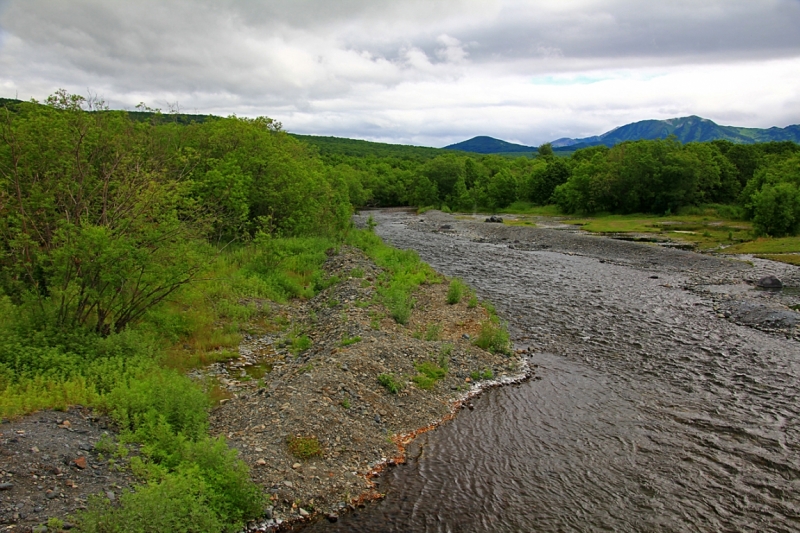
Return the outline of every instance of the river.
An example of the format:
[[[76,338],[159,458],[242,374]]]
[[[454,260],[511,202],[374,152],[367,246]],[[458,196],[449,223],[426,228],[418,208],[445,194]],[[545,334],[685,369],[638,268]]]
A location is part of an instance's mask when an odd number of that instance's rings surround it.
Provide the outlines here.
[[[474,402],[475,410],[463,410],[454,421],[422,436],[409,448],[407,464],[388,471],[378,480],[386,498],[330,523],[316,523],[308,531],[417,532],[548,531],[800,531],[800,343],[790,335],[762,331],[722,317],[712,295],[723,291],[753,293],[743,281],[753,268],[744,263],[687,252],[550,230],[499,228],[488,238],[476,223],[421,218],[405,212],[375,212],[378,233],[394,246],[416,250],[421,258],[446,275],[462,277],[507,320],[516,346],[531,346],[537,378],[518,385],[489,390]],[[429,231],[440,224],[445,231]]]

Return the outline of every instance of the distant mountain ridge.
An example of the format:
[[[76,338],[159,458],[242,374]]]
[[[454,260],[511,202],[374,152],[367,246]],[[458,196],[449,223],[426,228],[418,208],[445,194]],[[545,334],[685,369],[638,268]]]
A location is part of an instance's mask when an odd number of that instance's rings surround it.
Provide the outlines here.
[[[618,127],[600,135],[583,138],[561,138],[551,142],[553,149],[559,152],[576,150],[582,148],[600,145],[612,146],[625,141],[662,139],[674,135],[681,143],[696,142],[706,142],[720,139],[743,144],[777,141],[791,141],[800,144],[800,125],[791,125],[784,128],[773,127],[765,129],[717,125],[714,121],[697,116],[689,116],[664,120],[644,120]],[[444,149],[465,151],[484,154],[528,152],[536,152],[538,148],[511,143],[485,136],[481,136],[444,147]]]
[[[475,153],[486,154],[509,153],[525,153],[536,152],[538,148],[508,142],[487,136],[479,136],[471,139],[447,146],[442,149],[449,150],[457,150]]]
[[[785,128],[772,127],[767,129],[736,127],[719,125],[708,119],[696,116],[690,116],[663,120],[645,120],[624,125],[597,136],[575,139],[563,138],[550,142],[554,149],[567,147],[605,145],[609,147],[624,141],[662,139],[674,134],[681,143],[695,142],[704,142],[723,139],[736,143],[748,144],[775,141],[789,141],[800,143],[800,125],[792,125]]]

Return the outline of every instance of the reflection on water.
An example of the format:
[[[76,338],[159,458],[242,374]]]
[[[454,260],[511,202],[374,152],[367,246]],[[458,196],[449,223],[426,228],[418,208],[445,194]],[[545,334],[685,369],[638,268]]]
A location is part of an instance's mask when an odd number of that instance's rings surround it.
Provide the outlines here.
[[[583,257],[540,251],[524,251],[415,232],[385,217],[379,229],[384,237],[400,247],[416,249],[425,260],[447,275],[462,277],[493,301],[508,319],[517,339],[542,351],[532,357],[541,379],[488,392],[475,402],[475,411],[462,411],[455,421],[420,437],[409,450],[409,464],[389,470],[380,480],[386,499],[342,518],[335,524],[317,523],[309,531],[633,531],[799,531],[800,525],[800,349],[797,342],[719,320],[700,294],[680,290],[680,274],[666,272],[653,279],[651,273]]]

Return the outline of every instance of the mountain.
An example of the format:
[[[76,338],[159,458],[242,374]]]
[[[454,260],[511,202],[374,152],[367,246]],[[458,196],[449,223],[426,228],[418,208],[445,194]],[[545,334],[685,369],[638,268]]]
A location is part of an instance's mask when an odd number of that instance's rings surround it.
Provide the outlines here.
[[[471,139],[444,147],[447,150],[457,150],[475,153],[486,154],[511,153],[526,153],[537,152],[537,148],[508,142],[486,136],[479,136]]]
[[[792,141],[800,144],[800,125],[792,125],[785,128],[772,127],[768,129],[748,128],[718,125],[713,121],[696,116],[685,117],[663,120],[645,120],[621,126],[598,136],[577,139],[563,138],[552,141],[551,145],[555,149],[568,148],[572,150],[582,147],[600,145],[613,146],[621,142],[646,139],[648,140],[665,138],[674,134],[681,143],[696,142],[703,142],[722,139],[737,143],[746,144],[775,141]]]

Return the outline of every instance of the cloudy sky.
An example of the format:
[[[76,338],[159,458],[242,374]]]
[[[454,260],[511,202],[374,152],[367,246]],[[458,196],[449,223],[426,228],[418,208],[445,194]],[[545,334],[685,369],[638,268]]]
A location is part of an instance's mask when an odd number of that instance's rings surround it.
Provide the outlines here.
[[[132,109],[138,102],[165,109],[178,105],[182,112],[248,116],[266,115],[282,121],[287,131],[440,147],[482,134],[534,146],[557,138],[595,135],[631,121],[696,114],[727,125],[766,127],[800,123],[800,0],[307,0],[69,0],[0,0],[0,97],[41,100],[59,88],[102,96],[113,108]]]

